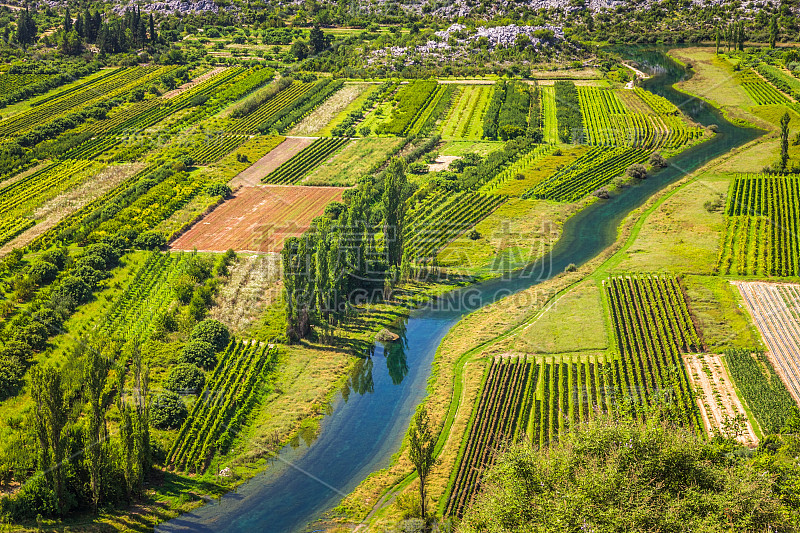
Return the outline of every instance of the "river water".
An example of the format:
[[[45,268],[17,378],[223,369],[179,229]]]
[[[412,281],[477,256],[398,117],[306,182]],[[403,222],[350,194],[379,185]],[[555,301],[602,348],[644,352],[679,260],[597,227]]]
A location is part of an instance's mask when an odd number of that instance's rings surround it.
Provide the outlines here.
[[[502,297],[524,290],[561,272],[570,264],[582,265],[614,242],[620,222],[630,211],[643,204],[651,195],[709,161],[757,137],[761,131],[738,127],[728,122],[714,109],[673,89],[671,85],[687,76],[685,70],[668,59],[662,51],[631,48],[623,51],[625,56],[638,62],[642,70],[654,76],[643,83],[645,88],[670,100],[701,125],[717,124],[717,136],[670,159],[670,166],[604,200],[594,203],[567,221],[560,239],[548,255],[527,268],[505,278],[454,291],[435,303],[414,311],[399,331],[403,340],[386,348],[378,342],[372,357],[362,361],[345,389],[334,400],[330,414],[321,421],[319,435],[303,437],[284,447],[268,469],[220,499],[159,526],[156,531],[171,532],[193,531],[289,533],[314,530],[314,522],[335,506],[369,474],[390,464],[392,455],[397,452],[415,409],[424,397],[434,355],[443,337],[463,316]]]

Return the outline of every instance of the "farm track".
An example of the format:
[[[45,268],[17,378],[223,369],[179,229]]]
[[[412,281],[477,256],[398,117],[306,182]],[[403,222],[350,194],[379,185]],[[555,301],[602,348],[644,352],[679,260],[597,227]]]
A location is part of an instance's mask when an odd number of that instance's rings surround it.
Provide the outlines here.
[[[302,150],[314,142],[317,138],[309,137],[287,137],[283,142],[249,167],[237,175],[230,183],[231,187],[244,186],[256,186],[261,184],[261,178],[269,174]]]

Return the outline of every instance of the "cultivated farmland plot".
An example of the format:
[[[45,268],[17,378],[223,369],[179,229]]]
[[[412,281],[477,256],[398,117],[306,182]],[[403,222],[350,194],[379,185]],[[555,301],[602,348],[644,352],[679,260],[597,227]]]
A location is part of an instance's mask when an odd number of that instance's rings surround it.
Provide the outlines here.
[[[710,435],[715,431],[723,429],[727,420],[740,416],[746,420],[743,434],[738,436],[737,440],[743,444],[750,446],[758,445],[758,439],[749,420],[742,404],[735,391],[730,377],[719,355],[711,354],[685,354],[684,359],[689,377],[697,392],[697,403],[706,433]]]
[[[789,276],[798,275],[800,263],[800,240],[797,235],[800,230],[800,179],[792,176],[777,176],[758,174],[739,174],[731,183],[726,210],[726,229],[715,269],[722,274]]]
[[[482,85],[467,85],[462,87],[453,107],[441,127],[443,139],[466,140],[477,140],[483,137],[483,116],[490,100],[493,87]]]
[[[218,207],[172,243],[172,249],[214,251],[223,252],[227,250],[261,252],[280,252],[287,237],[300,235],[309,228],[313,219],[323,213],[326,205],[333,201],[341,201],[345,188],[323,187],[271,186],[243,187],[235,196]]]
[[[800,402],[800,285],[759,282],[732,282],[739,290],[747,308],[751,315],[769,350],[769,356],[775,364],[775,368],[796,402]]]

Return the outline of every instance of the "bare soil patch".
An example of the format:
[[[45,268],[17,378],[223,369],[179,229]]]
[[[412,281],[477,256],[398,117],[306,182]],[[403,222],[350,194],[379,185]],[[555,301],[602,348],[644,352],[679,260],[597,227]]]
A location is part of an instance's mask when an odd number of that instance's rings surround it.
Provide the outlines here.
[[[312,220],[324,212],[325,206],[332,201],[341,200],[345,188],[288,186],[256,186],[241,188],[232,199],[225,202],[171,244],[171,248],[181,250],[224,251],[229,249],[254,252],[280,252],[286,239],[292,236],[299,236],[309,228]]]
[[[174,89],[164,93],[161,97],[170,99],[203,82],[225,71],[229,67],[215,67],[215,68],[185,83]]]

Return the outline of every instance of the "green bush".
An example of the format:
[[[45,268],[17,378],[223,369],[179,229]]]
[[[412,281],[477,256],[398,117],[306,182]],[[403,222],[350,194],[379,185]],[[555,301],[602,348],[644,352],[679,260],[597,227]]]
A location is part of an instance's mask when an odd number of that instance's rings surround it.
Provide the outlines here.
[[[181,362],[188,364],[193,364],[199,367],[207,370],[213,368],[216,364],[217,358],[213,344],[200,340],[194,340],[186,344],[181,354]]]
[[[218,196],[227,197],[231,194],[232,190],[228,185],[223,183],[216,182],[208,185],[207,189],[207,193],[211,196]]]
[[[150,419],[153,426],[159,429],[175,429],[180,427],[188,415],[188,411],[182,399],[176,394],[172,392],[164,392],[156,396],[152,401],[150,411]]]
[[[174,392],[196,394],[201,390],[205,383],[205,375],[197,365],[189,363],[182,363],[172,367],[169,371],[164,387]]]
[[[151,232],[144,232],[135,239],[133,244],[136,248],[148,250],[156,250],[166,245],[166,239],[161,233],[153,231]]]
[[[465,514],[459,530],[463,532],[584,531],[702,531],[707,533],[737,531],[793,531],[789,510],[781,502],[774,477],[764,472],[765,467],[754,464],[744,456],[738,457],[701,436],[658,421],[656,416],[644,423],[600,418],[559,433],[559,442],[539,450],[528,442],[514,446],[500,457],[483,478],[482,491]]]
[[[197,324],[191,333],[190,339],[194,341],[203,341],[212,345],[216,351],[221,351],[226,347],[230,340],[230,334],[228,328],[218,321],[212,319],[208,319]]]
[[[58,267],[52,263],[42,260],[38,260],[32,264],[28,272],[28,274],[35,283],[40,285],[52,282],[56,277],[59,271]]]
[[[19,391],[22,385],[25,370],[20,361],[15,358],[7,358],[0,355],[0,401],[16,395]]]

